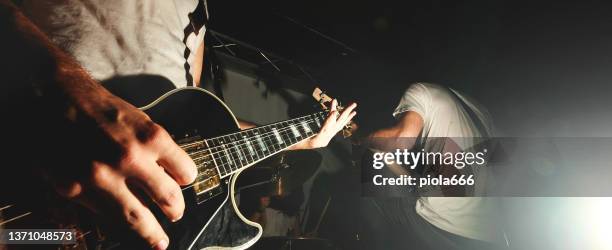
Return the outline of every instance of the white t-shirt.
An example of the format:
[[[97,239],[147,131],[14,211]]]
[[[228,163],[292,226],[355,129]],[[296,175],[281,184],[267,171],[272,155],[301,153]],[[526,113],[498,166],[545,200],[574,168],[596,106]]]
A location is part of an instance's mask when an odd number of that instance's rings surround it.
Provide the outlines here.
[[[102,81],[118,76],[145,75],[161,76],[168,79],[178,88],[193,83],[193,65],[197,48],[202,44],[205,32],[204,22],[207,16],[204,0],[49,0],[24,0],[21,7],[23,12],[59,46],[74,57],[96,79]]]
[[[485,137],[491,134],[491,123],[487,112],[466,96],[454,90],[434,84],[426,83],[414,83],[407,89],[393,114],[396,118],[401,114],[408,111],[413,111],[419,114],[424,122],[420,140],[422,144],[416,146],[422,148],[427,152],[442,152],[441,146],[427,139],[440,137],[454,139],[461,149],[468,149],[482,139],[478,137]],[[495,207],[494,198],[480,197],[485,195],[484,184],[487,177],[487,170],[484,166],[475,173],[476,180],[473,192],[474,197],[419,197],[416,206],[416,212],[428,222],[441,229],[464,237],[493,242],[499,238],[499,231],[495,229],[492,218]],[[473,113],[470,115],[459,101],[464,102],[465,106],[471,109]],[[449,92],[454,91],[456,96]],[[480,122],[480,126],[475,123]]]

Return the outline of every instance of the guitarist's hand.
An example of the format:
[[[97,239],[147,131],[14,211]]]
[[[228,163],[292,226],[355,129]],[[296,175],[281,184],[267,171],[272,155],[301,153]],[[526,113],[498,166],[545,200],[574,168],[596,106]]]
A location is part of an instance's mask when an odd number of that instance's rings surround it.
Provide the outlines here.
[[[84,75],[81,80],[77,74],[77,78],[68,77],[62,87],[68,96],[69,104],[65,114],[63,136],[69,139],[77,147],[67,146],[61,149],[64,153],[61,157],[67,158],[79,155],[78,160],[71,162],[71,166],[60,169],[56,166],[48,169],[55,182],[59,193],[66,197],[77,201],[96,212],[117,218],[124,222],[152,246],[165,250],[170,240],[149,209],[143,204],[142,193],[148,195],[161,209],[170,220],[175,221],[182,217],[185,205],[180,186],[192,183],[197,174],[194,162],[173,140],[163,128],[151,121],[147,115],[119,98],[111,94]],[[71,82],[79,84],[76,88]],[[83,92],[83,86],[89,89]]]
[[[152,246],[165,250],[170,240],[149,209],[143,204],[142,195],[148,195],[161,209],[170,220],[175,221],[182,217],[185,205],[180,186],[192,183],[197,174],[194,162],[173,140],[163,128],[151,121],[146,114],[110,93],[84,75],[75,78],[68,77],[62,87],[67,96],[69,103],[62,122],[67,129],[60,129],[62,135],[71,143],[63,144],[58,156],[65,158],[78,158],[67,166],[56,166],[47,168],[60,194],[81,203],[95,212],[117,218],[124,222]],[[83,92],[83,86],[89,89]],[[75,82],[81,86],[71,85]]]
[[[345,108],[340,114],[337,109],[338,103],[336,99],[334,99],[331,104],[330,111],[329,115],[325,121],[319,133],[311,138],[303,141],[297,144],[290,148],[290,150],[297,149],[307,149],[318,148],[327,146],[331,139],[349,123],[356,114],[354,110],[358,105],[354,103]]]
[[[0,51],[3,56],[3,76],[12,84],[3,84],[2,96],[24,97],[23,108],[29,112],[10,119],[10,123],[16,123],[15,129],[36,128],[32,130],[12,132],[21,135],[27,135],[19,145],[28,149],[28,154],[17,156],[29,158],[15,161],[36,163],[51,180],[63,196],[78,201],[93,210],[118,219],[109,223],[125,223],[152,246],[161,249],[166,248],[169,242],[167,236],[151,212],[143,203],[140,190],[151,198],[171,220],[178,220],[183,214],[185,205],[179,185],[191,183],[196,175],[195,163],[173,141],[166,131],[149,119],[144,113],[110,93],[90,77],[86,71],[73,59],[56,46],[8,0],[0,0],[0,29],[3,41]],[[9,139],[19,138],[12,134]],[[5,86],[17,86],[12,89]]]
[[[141,192],[149,196],[171,220],[179,220],[183,214],[185,205],[179,185],[188,184],[195,179],[197,172],[194,163],[184,151],[177,146],[165,130],[151,121],[147,115],[107,91],[89,76],[87,72],[73,59],[56,46],[31,22],[19,10],[10,0],[0,0],[0,29],[3,41],[0,51],[3,56],[2,76],[8,79],[2,85],[2,97],[10,96],[21,101],[20,97],[28,98],[22,102],[28,112],[21,112],[18,118],[7,119],[7,123],[16,123],[15,128],[31,127],[36,129],[13,132],[9,139],[21,139],[20,146],[27,147],[28,154],[21,156],[28,159],[15,159],[20,163],[34,161],[55,184],[60,194],[81,203],[95,211],[120,219],[109,223],[125,223],[152,246],[159,249],[167,248],[169,242],[168,237],[151,212],[143,203]],[[17,135],[28,135],[22,139]]]

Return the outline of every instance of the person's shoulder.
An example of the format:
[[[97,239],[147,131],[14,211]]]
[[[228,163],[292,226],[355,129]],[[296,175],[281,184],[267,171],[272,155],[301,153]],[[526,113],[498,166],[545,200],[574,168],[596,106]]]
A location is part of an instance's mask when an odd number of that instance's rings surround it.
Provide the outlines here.
[[[414,92],[421,91],[436,91],[445,89],[447,88],[443,86],[435,83],[423,82],[415,82],[410,84],[406,91],[416,91]]]
[[[416,83],[411,83],[407,89],[405,90],[404,95],[407,96],[405,95],[416,97],[416,96],[425,97],[425,96],[430,97],[436,96],[439,93],[446,92],[447,88],[441,85],[435,83],[423,82],[414,82]]]
[[[418,82],[411,84],[406,93],[415,97],[424,98],[428,98],[430,105],[442,107],[451,107],[456,105],[456,101],[451,92],[452,90],[448,87],[436,83],[422,82]]]

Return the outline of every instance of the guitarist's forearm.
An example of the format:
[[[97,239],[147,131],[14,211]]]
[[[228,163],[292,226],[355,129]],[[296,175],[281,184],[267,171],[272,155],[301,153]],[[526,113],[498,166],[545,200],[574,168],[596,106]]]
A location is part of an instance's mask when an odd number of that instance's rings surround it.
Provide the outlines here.
[[[305,139],[307,140],[303,140],[292,146],[286,149],[289,150],[301,150],[317,148],[311,143],[310,139]]]
[[[368,135],[361,139],[361,144],[366,147],[373,149],[387,152],[392,151],[399,148],[404,148],[411,149],[412,147],[411,143],[406,143],[406,140],[400,137],[401,128],[397,127],[391,127],[389,128],[381,129],[374,132]]]
[[[413,111],[409,111],[402,115],[399,120],[394,126],[376,131],[372,133],[362,140],[362,145],[369,148],[387,152],[394,151],[397,149],[404,149],[411,150],[415,145],[416,140],[423,128],[423,120],[419,114]]]
[[[0,32],[4,43],[0,47],[0,53],[4,55],[0,58],[3,81],[7,82],[3,85],[3,100],[10,100],[18,96],[29,95],[53,97],[62,96],[76,96],[80,93],[91,92],[91,88],[102,89],[74,59],[52,43],[50,39],[41,31],[9,0],[0,0]]]

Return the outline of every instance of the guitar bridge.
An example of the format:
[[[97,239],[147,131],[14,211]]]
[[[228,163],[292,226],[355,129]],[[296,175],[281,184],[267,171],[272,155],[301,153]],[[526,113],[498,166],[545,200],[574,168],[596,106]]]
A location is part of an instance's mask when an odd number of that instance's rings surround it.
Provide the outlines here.
[[[194,138],[187,138],[181,141],[179,144],[190,156],[196,165],[198,172],[196,179],[192,186],[196,196],[196,200],[198,204],[203,202],[221,193],[222,193],[221,184],[221,179],[205,142],[198,137]]]
[[[221,193],[222,189],[220,188],[221,180],[219,176],[214,169],[207,169],[200,173],[193,186],[194,190],[196,193],[196,200],[198,204],[203,202]]]

